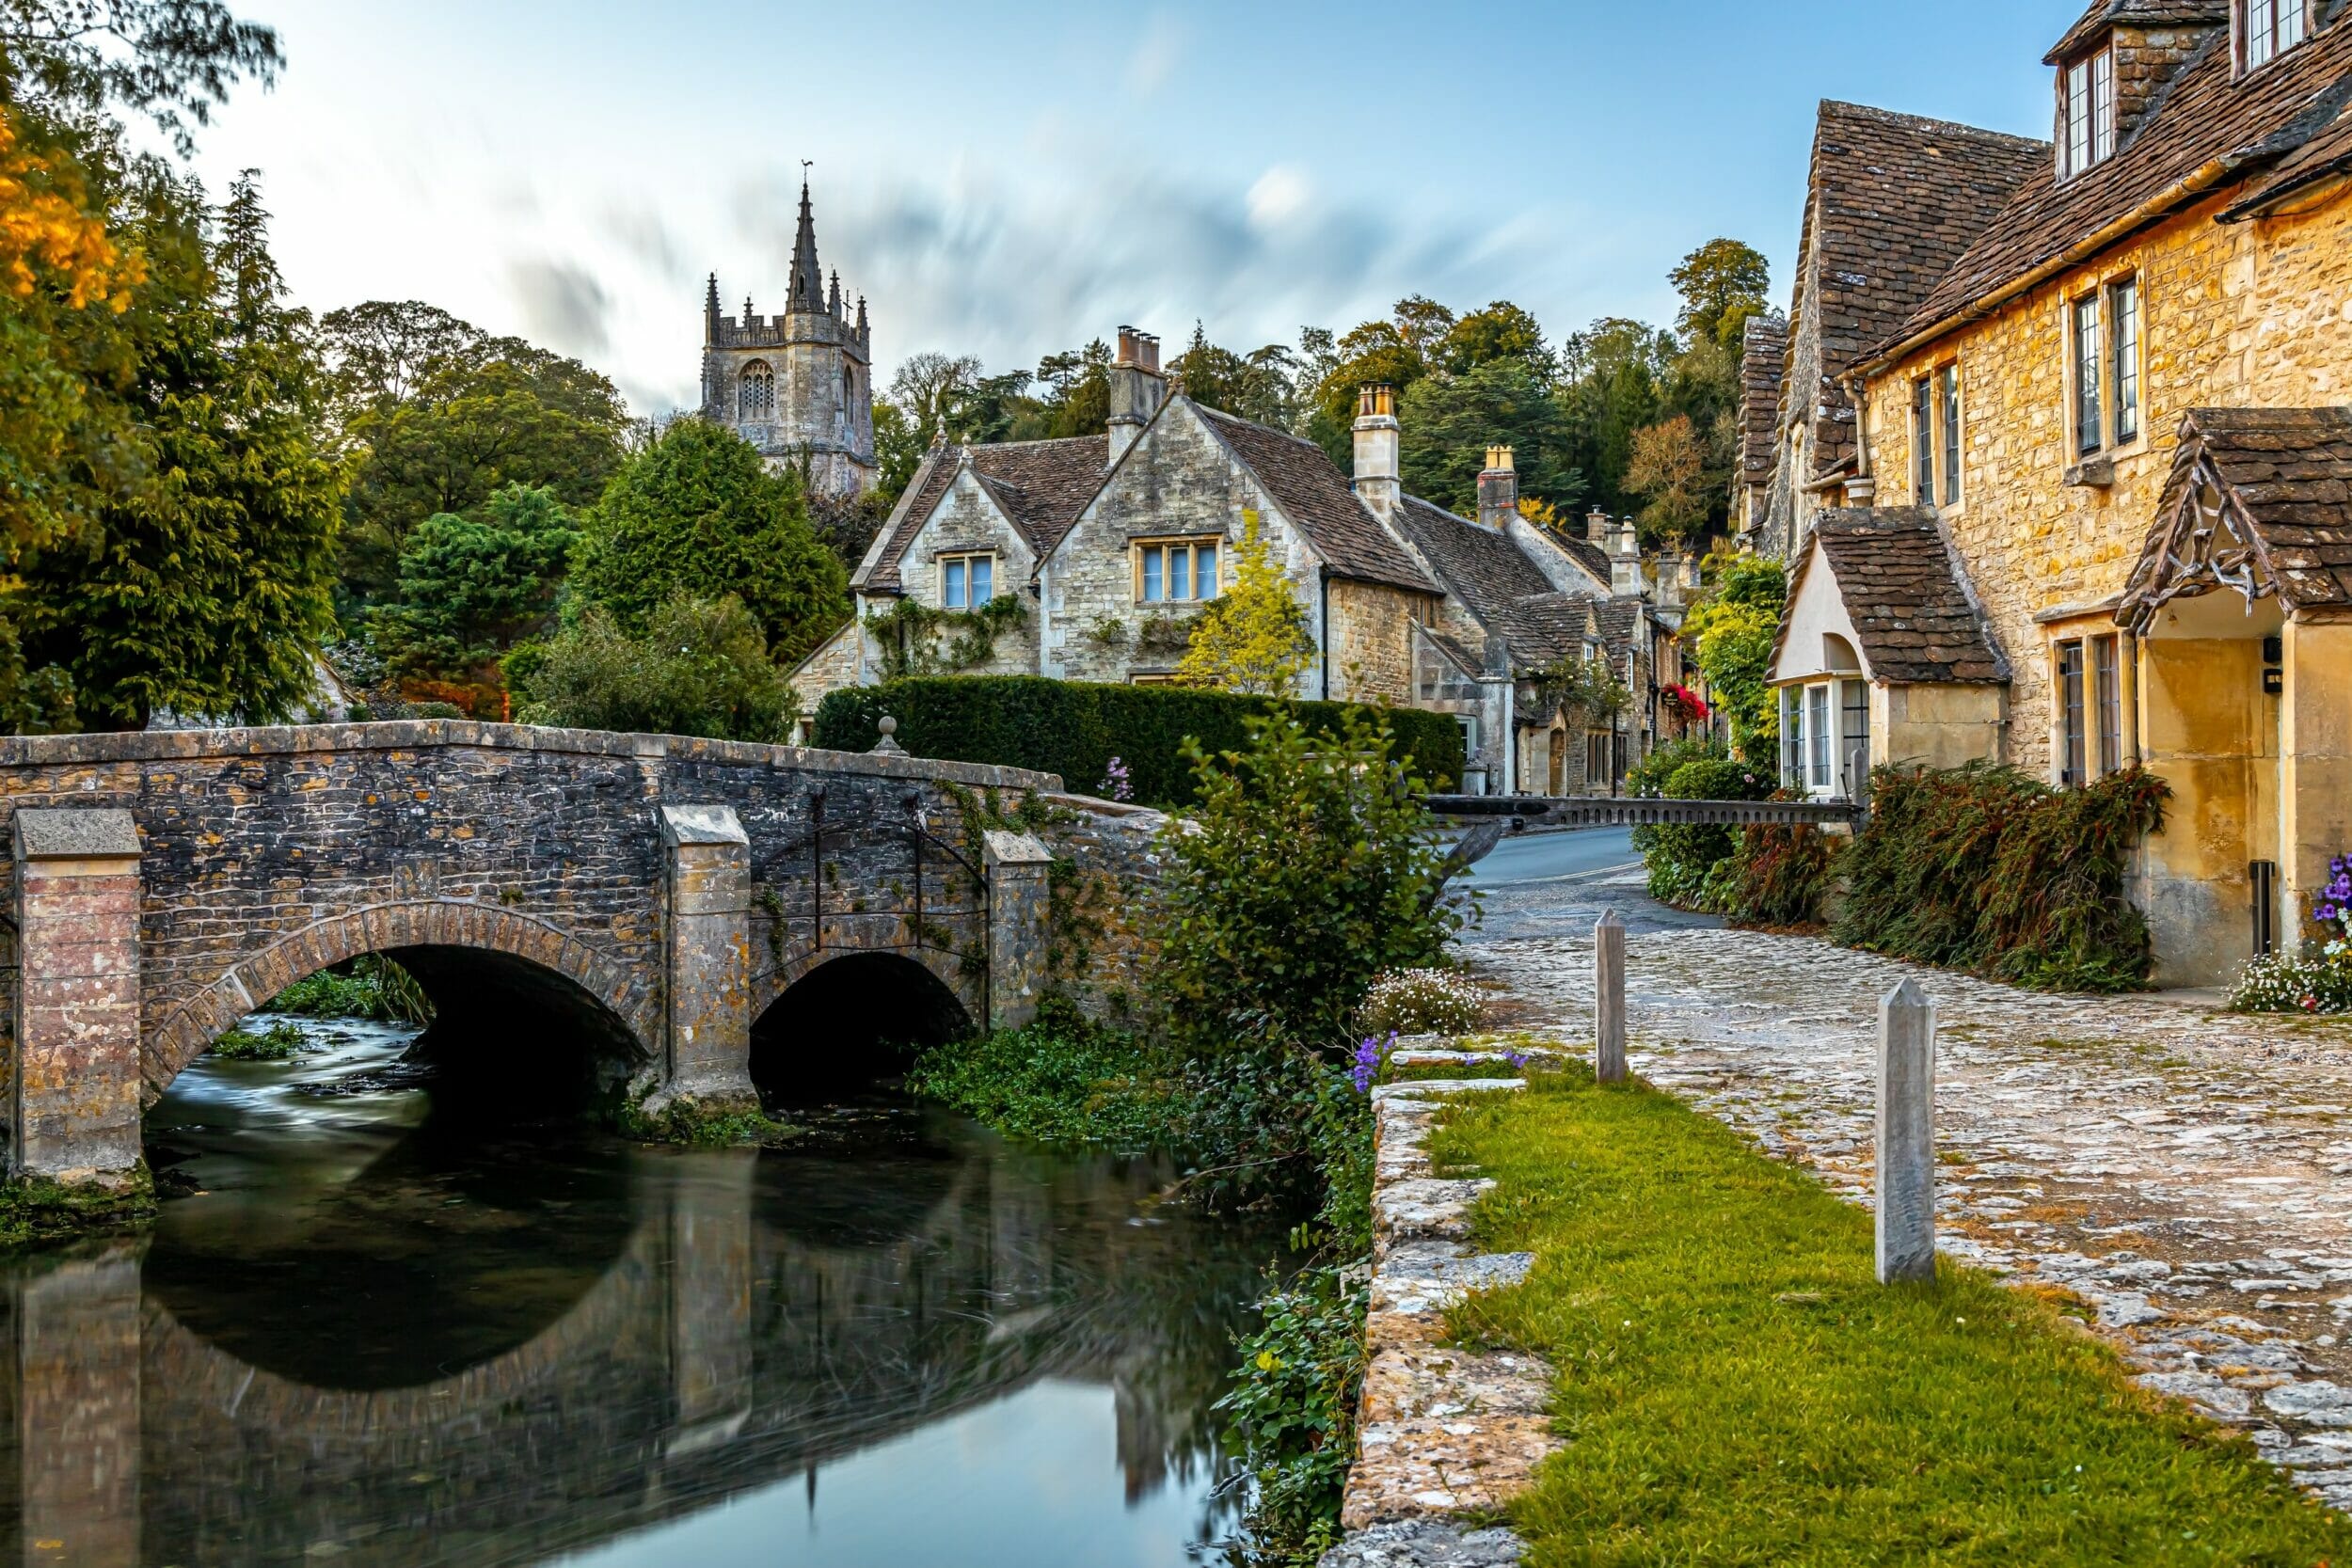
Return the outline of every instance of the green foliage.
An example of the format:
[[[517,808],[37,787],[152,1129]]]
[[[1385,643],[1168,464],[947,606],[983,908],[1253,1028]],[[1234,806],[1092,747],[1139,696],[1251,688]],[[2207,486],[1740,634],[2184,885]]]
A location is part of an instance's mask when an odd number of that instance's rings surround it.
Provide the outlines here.
[[[423,1026],[435,1017],[432,1004],[411,974],[391,959],[372,954],[298,980],[269,1002],[268,1010],[276,1014],[324,1019],[348,1019]]]
[[[1698,899],[1698,906],[1739,926],[1782,928],[1809,927],[1818,922],[1841,863],[1842,845],[1811,825],[1759,825],[1743,829],[1738,850],[1729,861],[1719,863],[1708,876]]]
[[[2145,987],[2153,960],[2146,922],[2122,895],[2126,861],[2146,835],[2161,831],[2169,787],[2158,777],[2135,768],[2080,789],[2055,790],[2010,768],[1973,762],[1954,770],[1883,768],[1873,773],[1870,820],[1845,858],[1850,888],[1834,936],[1845,944],[1920,961],[1974,971],[2039,990],[2118,992]]]
[[[1688,339],[1737,350],[1742,342],[1746,321],[1769,310],[1770,269],[1766,257],[1740,241],[1718,237],[1687,256],[1669,277],[1684,302],[1677,324]]]
[[[426,678],[467,673],[494,663],[518,641],[547,627],[579,531],[551,490],[511,486],[489,499],[479,520],[447,513],[430,517],[410,535],[401,556],[396,599],[373,616],[373,640],[393,672]]]
[[[1249,749],[1212,755],[1195,748],[1199,805],[1191,822],[1168,828],[1161,847],[1168,864],[1157,925],[1162,950],[1152,983],[1182,1031],[1209,1047],[1260,1026],[1314,1051],[1339,1052],[1373,979],[1385,971],[1434,967],[1464,916],[1445,890],[1446,851],[1418,797],[1423,781],[1406,760],[1392,760],[1394,736],[1383,722],[1354,709],[1326,736],[1288,716],[1251,719]]]
[[[1579,1073],[1513,1095],[1465,1099],[1432,1140],[1431,1156],[1447,1173],[1479,1173],[1499,1183],[1472,1212],[1482,1249],[1535,1253],[1530,1279],[1452,1308],[1447,1327],[1466,1341],[1508,1345],[1556,1366],[1550,1414],[1568,1438],[1509,1512],[1535,1563],[1932,1564],[1957,1568],[2312,1564],[2352,1560],[2352,1521],[2306,1498],[2245,1439],[2133,1383],[2110,1347],[2067,1324],[2044,1299],[1947,1262],[1934,1284],[1883,1288],[1874,1280],[1871,1217],[1798,1167],[1756,1153],[1743,1134],[1659,1092],[1595,1088]]]
[[[654,1111],[642,1101],[626,1104],[612,1116],[613,1130],[622,1136],[637,1142],[695,1148],[781,1148],[804,1135],[802,1129],[766,1115],[755,1105],[733,1103],[704,1104],[679,1096]]]
[[[1779,726],[1776,694],[1768,683],[1772,647],[1789,587],[1783,564],[1763,557],[1733,554],[1716,557],[1717,588],[1687,612],[1681,635],[1686,645],[1695,647],[1696,661],[1720,709],[1730,716],[1734,748],[1750,762],[1777,770]]]
[[[1365,1322],[1370,1294],[1362,1268],[1329,1266],[1312,1269],[1261,1298],[1262,1325],[1241,1340],[1232,1387],[1217,1403],[1255,1485],[1248,1525],[1254,1563],[1311,1568],[1338,1540],[1342,1498],[1355,1449],[1356,1414],[1366,1367]]]
[[[136,1227],[154,1217],[157,1208],[153,1176],[143,1159],[127,1179],[117,1185],[66,1184],[44,1178],[18,1177],[0,1180],[0,1249],[12,1249]]]
[[[213,1045],[211,1053],[224,1060],[243,1062],[276,1063],[290,1059],[300,1053],[306,1044],[306,1037],[298,1026],[281,1019],[258,1033],[240,1028],[224,1033]]]
[[[1584,497],[1583,477],[1572,459],[1565,419],[1541,371],[1526,357],[1511,356],[1473,366],[1460,374],[1438,373],[1418,381],[1402,394],[1399,404],[1401,472],[1406,490],[1469,516],[1476,514],[1478,478],[1490,445],[1511,445],[1522,497],[1567,510]]]
[[[230,87],[247,77],[268,87],[284,62],[274,29],[239,20],[216,0],[13,0],[0,14],[0,97],[80,120],[118,106],[148,119],[183,157],[194,151],[193,128],[210,124],[212,109],[226,102]]]
[[[346,476],[316,435],[320,381],[305,341],[307,317],[282,305],[257,187],[244,179],[216,214],[195,185],[150,176],[129,196],[121,223],[147,259],[148,273],[119,324],[138,372],[120,393],[143,482],[107,486],[90,526],[24,559],[0,608],[16,629],[27,670],[56,669],[70,680],[79,722],[104,728],[141,729],[157,710],[263,721],[294,715],[312,689],[312,656],[332,628],[333,545]]]
[[[1031,1026],[933,1049],[920,1057],[906,1081],[910,1091],[947,1105],[1013,1138],[1061,1148],[1101,1147],[1125,1154],[1167,1148],[1182,1130],[1174,1067],[1135,1032],[1087,1019],[1065,997],[1048,996]]]
[[[886,713],[898,721],[898,740],[916,756],[1015,767],[1059,774],[1072,788],[1088,789],[1105,777],[1112,757],[1124,761],[1137,803],[1164,807],[1188,806],[1198,799],[1199,776],[1184,752],[1189,738],[1212,753],[1234,751],[1249,745],[1248,720],[1277,713],[1295,713],[1316,735],[1337,735],[1353,707],[1343,704],[1293,703],[1168,687],[1094,685],[1025,677],[966,676],[904,680],[829,692],[815,713],[813,745],[831,750],[869,752],[879,739],[878,720]],[[1449,784],[1461,776],[1464,745],[1459,725],[1448,715],[1396,708],[1379,714],[1399,750],[1422,776]]]
[[[776,661],[789,666],[842,625],[848,616],[847,572],[812,532],[802,488],[794,475],[771,473],[757,451],[731,432],[697,419],[675,421],[620,469],[600,502],[586,515],[574,566],[574,588],[585,600],[605,607],[623,631],[644,631],[661,607],[681,595],[706,600],[733,596],[751,613]]]
[[[771,743],[786,741],[800,716],[798,699],[786,673],[771,657],[759,626],[741,602],[730,594],[710,602],[680,593],[653,610],[641,635],[631,636],[603,605],[592,606],[578,623],[534,651],[527,678],[510,668],[527,701],[517,719],[527,724],[629,733],[653,733]]]
[[[1773,792],[1773,782],[1753,768],[1728,758],[1711,738],[1692,738],[1663,746],[1628,777],[1631,793],[1676,800],[1742,800],[1768,799]],[[1681,908],[1700,907],[1708,880],[1738,847],[1733,829],[1721,826],[1668,825],[1635,829],[1635,846],[1644,854],[1651,896]]]
[[[1608,657],[1571,653],[1534,673],[1534,683],[1539,700],[1569,717],[1573,725],[1584,727],[1607,726],[1630,704],[1633,694]]]
[[[1195,618],[1176,676],[1184,685],[1232,693],[1275,697],[1290,695],[1313,661],[1316,649],[1305,612],[1263,534],[1260,515],[1245,511],[1243,538],[1231,549],[1230,582]]]
[[[897,598],[887,610],[867,613],[863,626],[878,644],[884,681],[961,673],[992,661],[998,638],[1028,624],[1029,610],[1024,595],[1010,594],[995,596],[976,611],[937,609],[909,597]],[[942,637],[952,635],[953,641],[942,646]]]

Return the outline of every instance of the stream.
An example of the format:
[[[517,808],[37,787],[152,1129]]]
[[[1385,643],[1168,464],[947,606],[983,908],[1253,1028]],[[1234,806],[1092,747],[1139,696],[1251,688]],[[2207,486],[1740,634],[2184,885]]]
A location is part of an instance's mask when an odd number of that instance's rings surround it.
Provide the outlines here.
[[[148,1115],[149,1144],[176,1189],[151,1234],[0,1260],[0,1303],[14,1353],[0,1359],[0,1551],[20,1537],[12,1562],[92,1568],[563,1564],[612,1568],[1149,1568],[1219,1561],[1239,1505],[1211,1408],[1284,1227],[1213,1220],[1148,1201],[1171,1173],[1155,1163],[1046,1156],[882,1090],[793,1115],[810,1132],[784,1150],[680,1151],[637,1148],[594,1132],[452,1118],[404,1055],[412,1035],[389,1026],[302,1021],[307,1050],[283,1064],[199,1060]]]

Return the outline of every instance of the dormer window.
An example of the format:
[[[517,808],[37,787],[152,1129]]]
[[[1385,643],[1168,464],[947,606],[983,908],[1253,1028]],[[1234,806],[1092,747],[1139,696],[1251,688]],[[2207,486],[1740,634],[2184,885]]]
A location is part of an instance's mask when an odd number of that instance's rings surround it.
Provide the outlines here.
[[[2237,31],[2240,71],[2251,71],[2302,42],[2307,31],[2309,0],[2237,0]]]
[[[2071,62],[2060,72],[2060,134],[2058,141],[2059,172],[2061,179],[2076,176],[2114,155],[2117,135],[2115,61],[2111,46]],[[2250,7],[2264,4],[2265,0],[2242,0]]]

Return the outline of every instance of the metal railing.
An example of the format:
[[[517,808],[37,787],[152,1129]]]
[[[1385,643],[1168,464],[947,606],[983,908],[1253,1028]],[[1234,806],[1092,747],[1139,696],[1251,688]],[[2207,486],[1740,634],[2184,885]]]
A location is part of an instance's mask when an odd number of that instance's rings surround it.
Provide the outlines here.
[[[1752,800],[1714,801],[1640,797],[1520,797],[1430,796],[1424,803],[1438,816],[1470,818],[1511,817],[1549,826],[1720,826],[1781,825],[1853,826],[1867,816],[1864,805],[1849,800]]]

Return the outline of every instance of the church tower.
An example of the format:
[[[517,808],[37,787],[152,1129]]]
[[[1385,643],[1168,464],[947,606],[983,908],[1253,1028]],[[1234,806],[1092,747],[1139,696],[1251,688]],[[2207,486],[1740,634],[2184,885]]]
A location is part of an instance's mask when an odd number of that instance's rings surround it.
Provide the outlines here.
[[[848,313],[837,271],[828,286],[818,263],[809,191],[804,179],[785,309],[777,316],[760,317],[748,298],[739,320],[723,314],[716,274],[710,277],[706,297],[702,394],[704,418],[736,431],[777,467],[806,459],[817,493],[850,498],[871,489],[875,482],[870,325],[864,298],[856,300],[854,319]]]

